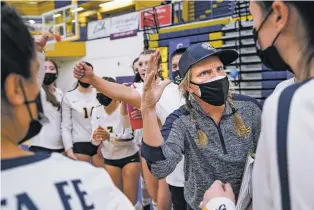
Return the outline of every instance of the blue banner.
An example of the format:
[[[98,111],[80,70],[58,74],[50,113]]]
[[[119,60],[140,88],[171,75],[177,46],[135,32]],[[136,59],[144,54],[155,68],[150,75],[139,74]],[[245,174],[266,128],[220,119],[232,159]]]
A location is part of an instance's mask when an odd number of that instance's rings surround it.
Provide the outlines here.
[[[176,38],[178,39],[173,39],[169,40],[168,56],[169,56],[168,62],[169,76],[172,81],[172,72],[171,57],[172,53],[177,49],[185,47],[186,48],[190,46],[190,39],[188,38]]]

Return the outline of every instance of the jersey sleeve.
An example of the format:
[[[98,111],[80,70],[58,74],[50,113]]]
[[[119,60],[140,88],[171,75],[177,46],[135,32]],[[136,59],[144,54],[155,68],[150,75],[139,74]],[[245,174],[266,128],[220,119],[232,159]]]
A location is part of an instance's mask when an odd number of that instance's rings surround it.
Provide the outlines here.
[[[97,146],[101,144],[101,141],[94,140],[92,137],[94,132],[98,126],[97,117],[97,106],[96,109],[93,111],[92,115],[91,119],[92,117],[91,122],[92,126],[91,139],[92,144]]]
[[[72,120],[72,116],[70,104],[68,99],[67,94],[65,94],[62,100],[61,105],[61,118],[62,116],[61,125],[61,130],[62,138],[65,150],[66,151],[73,147],[72,138],[72,127],[73,129]]]

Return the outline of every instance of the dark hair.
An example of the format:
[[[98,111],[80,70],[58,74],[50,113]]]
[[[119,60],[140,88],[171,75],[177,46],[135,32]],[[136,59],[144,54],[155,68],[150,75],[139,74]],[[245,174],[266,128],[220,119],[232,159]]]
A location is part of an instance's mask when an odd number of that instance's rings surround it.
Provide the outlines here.
[[[179,48],[175,50],[171,55],[171,59],[175,56],[184,54],[185,53],[187,48]]]
[[[52,104],[54,106],[59,108],[60,107],[60,103],[57,99],[55,95],[50,92],[48,88],[48,85],[43,84],[42,86],[46,94],[46,100]],[[52,63],[53,64],[55,68],[57,73],[56,73],[58,77],[59,72],[58,67],[55,61],[54,61],[50,59],[46,59],[46,62],[48,62],[48,61]]]
[[[307,58],[307,67],[308,65],[307,73],[306,77],[308,78],[310,75],[310,64],[312,60],[314,57],[314,20],[313,16],[314,12],[314,2],[312,1],[285,1],[286,4],[290,4],[294,6],[298,11],[300,15],[307,33],[308,42],[304,45],[307,46],[307,50],[309,53]],[[256,2],[262,9],[265,14],[270,11],[271,8],[274,1],[256,1]]]
[[[92,70],[94,70],[93,65],[90,63],[85,61],[81,61],[84,63],[88,66],[92,68]]]
[[[106,76],[102,77],[102,79],[103,79],[110,82],[116,83],[116,80],[114,78],[110,77],[104,77]]]
[[[134,65],[139,59],[139,57],[138,57],[135,59],[134,60],[132,64],[132,67],[134,71]]]
[[[33,39],[24,23],[22,19],[16,11],[16,10],[5,3],[1,1],[1,91],[3,91],[5,82],[8,76],[13,73],[21,76],[27,79],[31,78],[31,63],[33,58],[35,58],[35,52],[34,43]],[[5,96],[5,94],[2,95]]]

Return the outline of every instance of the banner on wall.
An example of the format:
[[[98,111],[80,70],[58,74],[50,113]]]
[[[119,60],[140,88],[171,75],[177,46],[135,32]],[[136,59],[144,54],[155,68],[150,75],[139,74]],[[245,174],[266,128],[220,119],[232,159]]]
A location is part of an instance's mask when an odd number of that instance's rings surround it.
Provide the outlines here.
[[[190,39],[188,38],[176,38],[178,39],[173,39],[169,40],[169,46],[168,51],[169,57],[168,61],[169,59],[169,71],[170,79],[172,79],[172,73],[171,75],[172,69],[172,67],[170,61],[171,63],[171,56],[173,52],[177,49],[181,48],[185,47],[183,48],[188,48],[190,45]]]
[[[172,23],[172,5],[170,4],[166,5],[164,5],[156,7],[155,8],[157,12],[159,26],[161,27],[171,25]],[[149,8],[151,9],[146,9],[141,11],[140,14],[140,30],[143,30],[144,28],[144,22],[146,26],[153,26],[154,24],[152,20],[154,19],[153,16],[153,8]],[[145,22],[146,19],[146,24]]]
[[[139,19],[139,13],[137,12],[129,14],[113,17],[111,18],[110,37],[111,40],[116,39],[128,37],[135,36],[137,35]]]
[[[110,36],[110,19],[104,19],[100,20],[94,21],[88,23],[87,34],[87,38],[88,40],[100,38],[106,37]]]

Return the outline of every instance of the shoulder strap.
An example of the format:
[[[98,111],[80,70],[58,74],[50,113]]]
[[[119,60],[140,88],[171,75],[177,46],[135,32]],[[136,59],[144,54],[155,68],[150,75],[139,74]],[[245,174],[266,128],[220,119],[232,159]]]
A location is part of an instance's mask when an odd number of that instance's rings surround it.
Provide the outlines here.
[[[277,158],[279,170],[281,192],[281,196],[282,210],[291,210],[290,201],[290,194],[288,166],[287,144],[288,144],[287,140],[289,117],[291,102],[293,96],[299,85],[293,85],[293,86],[286,88],[281,94],[279,99],[277,117]]]

